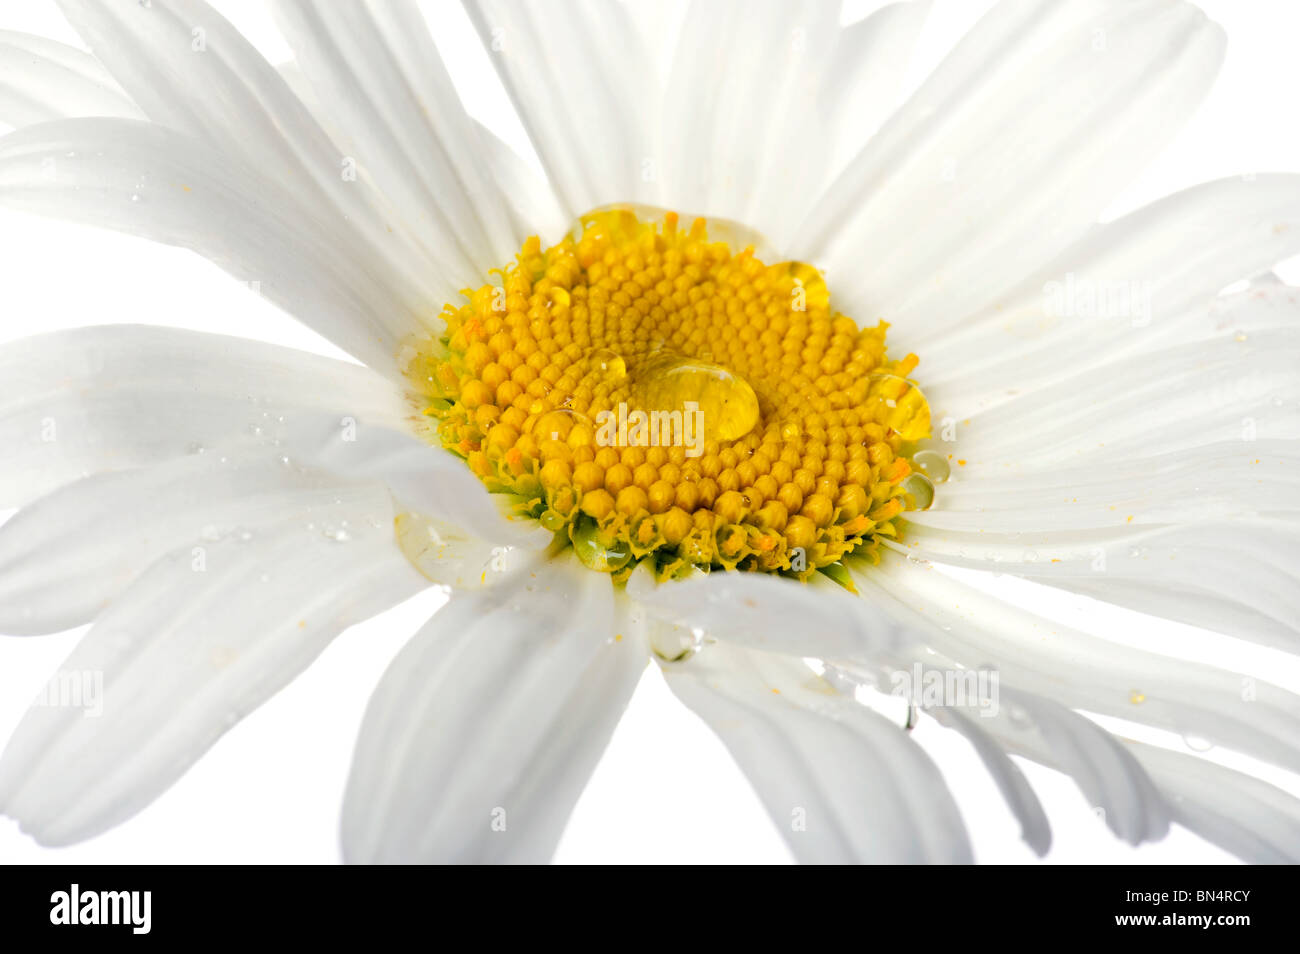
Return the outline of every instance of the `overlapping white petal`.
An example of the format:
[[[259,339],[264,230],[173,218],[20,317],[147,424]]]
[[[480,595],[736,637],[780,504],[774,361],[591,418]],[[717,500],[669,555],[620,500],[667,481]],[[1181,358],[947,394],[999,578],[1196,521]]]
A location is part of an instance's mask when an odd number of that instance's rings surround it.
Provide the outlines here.
[[[1008,807],[1021,825],[1021,837],[1039,857],[1046,854],[1051,844],[1050,824],[1040,801],[1023,773],[995,738],[980,726],[978,718],[955,707],[938,707],[927,710],[942,724],[959,732],[969,741],[997,786]]]
[[[169,551],[208,546],[214,540],[289,520],[332,522],[331,512],[372,498],[377,484],[362,488],[282,460],[261,447],[236,446],[178,458],[146,468],[102,473],[67,485],[22,510],[0,527],[0,632],[11,635],[56,632],[92,621],[154,561]]]
[[[111,116],[142,119],[143,115],[99,61],[86,52],[46,38],[12,31],[0,30],[0,121],[16,127],[71,116]]]
[[[1172,808],[1132,753],[1115,737],[1090,720],[1048,698],[1003,687],[1000,698],[1006,707],[994,717],[983,720],[1006,750],[1033,758],[1069,774],[1094,810],[1098,811],[1109,828],[1119,837],[1133,845],[1162,839],[1168,832]]]
[[[255,533],[175,551],[155,563],[95,624],[54,679],[102,678],[101,711],[88,717],[84,707],[40,703],[31,709],[0,758],[0,809],[43,844],[67,844],[90,837],[132,816],[168,787],[229,728],[301,672],[339,632],[417,592],[428,584],[391,544],[392,501],[381,486],[364,498],[333,509],[331,517],[346,534],[296,520]]]
[[[1300,348],[1300,290],[1269,279],[1228,297],[1204,299],[1228,273],[1216,272],[1195,304],[1179,288],[1196,282],[1176,271],[1159,285],[1174,310],[1160,310],[1157,324],[1132,328],[1128,318],[1050,326],[1042,334],[1041,354],[1024,356],[1028,372],[1024,393],[1000,397],[970,376],[938,400],[953,414],[964,400],[987,406],[956,423],[956,443],[934,445],[953,457],[952,479],[941,487],[933,510],[909,515],[903,536],[910,555],[958,565],[1011,572],[1141,610],[1218,629],[1269,645],[1296,646],[1300,571],[1299,516],[1293,465],[1300,459],[1300,386],[1293,371]],[[1272,213],[1263,198],[1300,197],[1297,180],[1278,178],[1260,186],[1233,226],[1239,263],[1262,269],[1291,246],[1277,244],[1288,232],[1285,204]],[[1224,185],[1169,201],[1160,221],[1201,222],[1227,194],[1250,200],[1254,187]],[[1042,368],[1052,341],[1080,363],[1054,380]],[[1030,320],[1028,307],[1017,312],[1012,328]],[[998,333],[991,324],[983,332],[986,341]]]
[[[516,234],[502,190],[480,158],[475,122],[466,114],[414,1],[341,3],[282,0],[274,8],[301,68],[305,71],[320,101],[329,103],[331,117],[346,130],[358,161],[402,213],[417,240],[466,284],[480,276],[485,263],[509,261],[524,236]]]
[[[797,659],[718,643],[681,663],[664,664],[664,674],[674,693],[708,723],[743,769],[798,861],[814,863],[967,863],[973,858],[963,824],[941,775],[925,753],[901,729],[830,687]]]
[[[379,192],[358,173],[355,157],[343,156],[271,64],[204,0],[152,0],[147,4],[98,3],[93,0],[59,0],[60,7],[84,40],[150,120],[193,137],[221,155],[279,185],[284,191],[277,208],[299,207],[323,219],[334,242],[348,242],[373,269],[387,268],[396,294],[408,301],[414,292],[443,296],[459,287],[440,262],[425,255],[393,226],[401,225]]]
[[[1224,45],[1222,32],[1192,6],[1155,0],[1127,3],[1099,0],[1075,3],[1034,0],[999,4],[979,22],[914,95],[890,119],[812,210],[795,243],[801,254],[826,267],[841,308],[865,322],[883,316],[906,331],[901,343],[910,348],[992,302],[1081,236],[1120,187],[1171,138],[1205,94],[1219,67]]]
[[[1186,189],[1091,231],[1087,236],[1023,280],[995,306],[964,315],[961,324],[938,335],[915,335],[905,324],[891,329],[891,336],[922,354],[926,393],[938,411],[960,418],[1055,382],[1062,376],[1094,371],[1127,356],[1203,339],[1222,332],[1295,325],[1286,293],[1216,299],[1220,290],[1241,279],[1252,278],[1300,250],[1300,175],[1271,174],[1219,180]]]
[[[544,7],[507,0],[468,0],[465,6],[515,106],[564,209],[571,220],[596,207],[614,202],[657,202],[656,135],[652,111],[660,96],[655,67],[631,16],[621,5],[589,0],[559,0]]]
[[[0,203],[12,208],[116,230],[195,250],[239,279],[258,283],[261,293],[346,350],[391,375],[398,343],[424,326],[429,306],[415,298],[385,263],[359,245],[331,216],[296,201],[261,171],[217,151],[197,139],[161,126],[120,119],[84,118],[29,126],[0,139]]]
[[[71,481],[103,470],[122,470],[178,457],[234,440],[272,441],[270,432],[301,415],[332,410],[338,430],[363,422],[388,428],[403,428],[411,412],[396,387],[377,373],[355,365],[244,339],[147,326],[102,326],[35,336],[0,347],[0,507],[22,504]]]
[[[1217,745],[1300,771],[1300,698],[1275,686],[1236,673],[1124,646],[1024,611],[926,566],[889,553],[876,565],[853,572],[865,598],[884,608],[898,607],[922,629],[918,635],[932,651],[968,670],[991,666],[1006,684],[1050,698],[1069,707],[1150,725],[1185,735],[1210,738]]]
[[[656,583],[650,566],[644,563],[635,570],[627,584],[628,595],[640,602],[654,619],[689,629],[699,629],[735,644],[759,650],[828,658],[856,657],[893,650],[909,641],[909,634],[896,620],[823,577],[816,577],[808,583],[757,573],[696,573],[686,579]]]
[[[635,632],[618,633],[613,594],[607,579],[564,557],[530,564],[486,593],[454,597],[396,658],[375,694],[363,725],[344,808],[343,839],[345,859],[356,862],[548,861],[576,800],[616,724],[647,659],[644,643]]]
[[[762,0],[746,3],[699,1],[688,8],[663,99],[664,190],[674,206],[743,222],[757,228],[778,244],[788,236],[790,209],[805,210],[821,184],[828,151],[807,148],[819,138],[822,71],[836,42],[838,10],[835,4]],[[720,36],[734,44],[727,58],[716,55]]]
[[[1157,747],[1129,742],[1129,748],[1161,789],[1171,806],[1174,820],[1250,864],[1300,864],[1300,801],[1268,783],[1203,759]]]

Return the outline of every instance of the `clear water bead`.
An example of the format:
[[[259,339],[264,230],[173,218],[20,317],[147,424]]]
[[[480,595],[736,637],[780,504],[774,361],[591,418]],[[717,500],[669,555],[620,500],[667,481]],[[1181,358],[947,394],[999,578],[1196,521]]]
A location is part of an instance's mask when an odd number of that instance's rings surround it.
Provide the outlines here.
[[[914,506],[908,508],[909,510],[920,511],[928,510],[933,504],[935,496],[934,484],[924,473],[914,472],[903,479],[900,485],[905,492],[913,498]]]
[[[933,450],[922,450],[913,455],[912,462],[920,472],[924,474],[935,484],[946,482],[950,476],[950,464],[945,456]]]

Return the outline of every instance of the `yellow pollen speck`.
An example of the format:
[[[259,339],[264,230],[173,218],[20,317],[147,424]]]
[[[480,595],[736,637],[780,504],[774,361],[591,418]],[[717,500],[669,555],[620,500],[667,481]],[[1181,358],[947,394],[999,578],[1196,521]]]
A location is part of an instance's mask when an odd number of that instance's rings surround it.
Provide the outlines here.
[[[652,223],[619,208],[588,214],[574,233],[547,250],[536,237],[527,239],[514,263],[494,273],[499,282],[464,291],[465,303],[444,307],[445,331],[435,338],[406,342],[404,371],[444,447],[459,455],[490,490],[506,495],[517,511],[567,539],[586,566],[623,578],[644,558],[661,578],[695,567],[786,573],[804,579],[820,569],[835,579],[850,579],[838,562],[850,552],[872,553],[881,536],[898,537],[895,521],[908,509],[929,505],[910,457],[916,441],[929,437],[930,409],[910,376],[917,356],[887,357],[884,321],[866,329],[831,309],[829,292],[817,269],[802,263],[765,264],[749,249],[710,239],[703,219],[682,230],[673,212]]]

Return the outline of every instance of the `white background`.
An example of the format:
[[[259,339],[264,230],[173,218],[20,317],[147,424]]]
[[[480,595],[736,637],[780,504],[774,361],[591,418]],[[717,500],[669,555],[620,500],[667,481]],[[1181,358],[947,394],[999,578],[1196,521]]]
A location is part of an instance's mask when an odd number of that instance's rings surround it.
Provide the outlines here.
[[[442,599],[430,591],[343,635],[304,676],[229,733],[178,783],[140,816],[89,843],[62,850],[41,850],[0,817],[0,862],[333,862],[337,860],[337,818],[354,738],[369,692],[395,652]],[[700,721],[674,701],[655,671],[648,671],[561,844],[557,860],[572,862],[748,862],[789,860],[781,839],[727,753]],[[339,356],[340,352],[189,252],[0,211],[0,341],[58,328],[121,322],[158,323],[249,336]],[[1295,39],[1300,33],[1300,5],[1284,0],[1204,0],[1201,5],[1230,35],[1226,64],[1204,108],[1173,144],[1113,205],[1113,215],[1202,180],[1247,172],[1300,171],[1300,137],[1293,98],[1300,85]],[[992,586],[1041,612],[1053,612],[1109,638],[1213,662],[1300,690],[1300,664],[1280,654],[1003,578]],[[1067,778],[1025,763],[1053,821],[1054,843],[1048,862],[1174,862],[1230,860],[1225,854],[1181,829],[1157,845],[1134,849],[1114,840]],[[1034,859],[969,746],[925,720],[914,735],[939,761],[964,813],[980,862],[1020,862]],[[460,10],[441,3],[429,8],[436,36],[471,108],[521,149],[527,148]],[[81,633],[36,638],[0,638],[0,740],[6,737]],[[921,49],[921,64],[932,64],[988,3],[939,1]],[[288,55],[265,9],[255,0],[216,3],[275,61]],[[77,42],[57,13],[43,4],[8,2],[0,10],[0,29],[26,30]],[[1296,778],[1211,751],[1208,756],[1254,770],[1300,795]],[[1300,280],[1293,262],[1281,270],[1293,283]]]

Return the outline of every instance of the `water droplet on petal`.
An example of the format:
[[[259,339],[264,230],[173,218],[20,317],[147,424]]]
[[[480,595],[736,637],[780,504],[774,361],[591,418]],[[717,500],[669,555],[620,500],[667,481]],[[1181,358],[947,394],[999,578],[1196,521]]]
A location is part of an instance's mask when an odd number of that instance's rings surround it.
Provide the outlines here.
[[[933,504],[935,495],[934,484],[924,473],[913,472],[901,481],[900,486],[912,499],[913,505],[907,508],[914,511],[921,511],[928,510]]]
[[[1021,706],[1013,704],[1007,707],[1007,712],[1009,721],[1018,728],[1029,728],[1033,726],[1033,721],[1028,712]]]
[[[913,455],[912,462],[920,472],[924,474],[935,484],[946,482],[950,476],[950,464],[944,455],[932,450],[922,450]]]
[[[655,655],[666,661],[673,662],[684,661],[694,655],[702,645],[702,632],[666,623],[655,622],[650,626],[649,635],[650,646]]]
[[[595,520],[585,516],[575,523],[570,532],[570,537],[575,553],[583,564],[589,568],[601,572],[612,573],[626,566],[632,558],[631,550],[627,544],[615,538],[609,539],[600,530]]]

